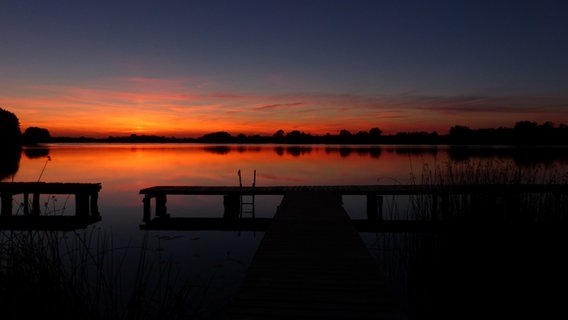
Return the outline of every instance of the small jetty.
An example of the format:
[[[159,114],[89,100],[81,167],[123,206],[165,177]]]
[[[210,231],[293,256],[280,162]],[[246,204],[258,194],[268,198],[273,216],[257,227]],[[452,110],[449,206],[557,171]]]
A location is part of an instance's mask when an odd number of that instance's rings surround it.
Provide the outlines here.
[[[548,195],[551,200],[551,212],[558,216],[567,216],[565,205],[568,194],[568,184],[474,184],[472,185],[340,185],[326,186],[322,185],[308,186],[157,186],[141,189],[139,193],[143,195],[143,223],[140,227],[144,229],[212,230],[250,230],[265,231],[272,219],[242,215],[243,196],[284,195],[294,192],[320,193],[324,192],[333,193],[339,196],[363,196],[365,200],[367,219],[350,220],[358,231],[388,231],[395,232],[435,230],[446,227],[455,228],[455,224],[450,223],[452,197],[479,198],[478,202],[494,203],[502,213],[496,212],[489,218],[496,222],[504,212],[518,210],[519,203],[518,196],[523,194]],[[169,195],[200,195],[223,196],[224,213],[222,218],[180,217],[171,217],[167,209],[167,199]],[[384,218],[384,196],[423,196],[428,207],[428,213],[419,220],[393,220]]]
[[[491,184],[487,185],[361,185],[305,186],[156,186],[140,190],[143,200],[143,229],[214,230],[261,230],[266,231],[248,269],[240,291],[235,295],[229,306],[228,313],[230,319],[406,319],[383,277],[378,266],[359,236],[359,231],[408,232],[438,230],[443,227],[458,233],[460,227],[471,228],[472,224],[453,221],[452,213],[457,202],[466,200],[473,204],[487,205],[491,210],[484,212],[475,211],[475,220],[492,227],[501,228],[504,216],[519,209],[521,197],[528,195],[546,199],[547,211],[560,219],[561,223],[543,223],[544,227],[564,228],[568,193],[568,184]],[[171,217],[167,209],[168,195],[210,195],[223,197],[224,211],[222,218]],[[426,214],[411,220],[390,220],[383,217],[384,196],[417,196],[422,199]],[[258,218],[242,216],[242,196],[283,195],[282,200],[273,218]],[[360,195],[365,199],[367,220],[350,220],[342,204],[343,195]]]
[[[101,220],[98,204],[98,194],[102,187],[100,183],[57,183],[37,182],[0,182],[0,229],[47,229],[70,230],[84,228],[88,225],[97,222]],[[68,215],[41,213],[40,197],[43,195],[74,195],[75,201],[75,210],[74,215]],[[14,196],[19,194],[23,195],[21,214],[14,215]]]
[[[373,258],[363,243],[342,206],[340,197],[334,192],[317,192],[298,191],[286,193],[247,271],[245,279],[240,291],[234,298],[229,308],[228,314],[230,319],[404,319],[403,314]]]

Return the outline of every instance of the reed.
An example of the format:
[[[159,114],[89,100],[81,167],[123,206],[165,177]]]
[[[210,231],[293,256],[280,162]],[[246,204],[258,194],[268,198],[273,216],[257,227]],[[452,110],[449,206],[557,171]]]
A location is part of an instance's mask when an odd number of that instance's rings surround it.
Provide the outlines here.
[[[184,279],[168,257],[163,257],[161,252],[150,248],[145,236],[140,246],[116,246],[112,237],[98,228],[92,228],[77,232],[41,231],[6,231],[0,233],[0,315],[2,319],[25,318],[40,316],[52,316],[61,319],[154,319],[158,318],[177,319],[195,318],[200,308],[192,299],[191,293],[194,287],[188,280]]]
[[[495,194],[488,192],[484,194],[467,194],[449,195],[445,203],[448,215],[445,219],[473,222],[490,222],[503,224],[528,223],[551,223],[565,221],[567,217],[565,210],[568,204],[568,199],[565,194],[541,193],[533,193],[515,194],[511,193]],[[419,176],[411,173],[411,183],[444,187],[449,188],[456,185],[507,185],[538,184],[544,185],[559,184],[568,184],[568,172],[560,170],[559,167],[550,164],[544,165],[520,166],[511,161],[491,160],[493,161],[477,161],[449,162],[439,165],[431,166],[425,163]],[[416,219],[431,219],[441,213],[431,211],[433,198],[428,196],[410,197],[410,206]]]
[[[410,319],[454,318],[484,316],[489,313],[497,316],[516,317],[533,311],[550,314],[557,312],[565,313],[553,288],[563,288],[568,282],[564,273],[568,264],[562,257],[567,248],[568,234],[566,227],[568,201],[567,194],[544,194],[490,195],[457,195],[448,197],[448,214],[442,222],[446,228],[420,232],[366,234],[367,244],[387,278],[398,293]],[[411,174],[411,183],[448,187],[463,184],[489,185],[494,184],[514,185],[523,184],[568,184],[568,173],[553,165],[519,166],[512,162],[494,160],[490,161],[470,161],[446,163],[435,165],[424,164],[419,174]],[[387,212],[390,216],[399,217],[407,214],[411,219],[430,220],[441,212],[432,212],[432,196],[412,196],[402,200],[408,202],[407,213]],[[397,211],[396,206],[390,206],[387,211]]]

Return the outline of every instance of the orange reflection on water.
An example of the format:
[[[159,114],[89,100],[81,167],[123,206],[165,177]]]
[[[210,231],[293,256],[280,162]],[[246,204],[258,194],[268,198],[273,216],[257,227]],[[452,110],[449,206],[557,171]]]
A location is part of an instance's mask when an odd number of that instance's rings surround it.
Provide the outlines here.
[[[13,181],[30,181],[103,183],[102,193],[108,197],[121,193],[128,195],[133,203],[139,204],[138,190],[157,185],[239,185],[237,173],[241,169],[244,186],[252,184],[253,170],[257,172],[256,186],[285,185],[394,184],[407,182],[413,170],[420,171],[424,162],[438,161],[436,154],[407,154],[390,148],[325,146],[235,145],[163,144],[96,144],[72,145],[61,144],[49,146],[49,159],[45,156],[36,158],[22,157],[19,170]]]

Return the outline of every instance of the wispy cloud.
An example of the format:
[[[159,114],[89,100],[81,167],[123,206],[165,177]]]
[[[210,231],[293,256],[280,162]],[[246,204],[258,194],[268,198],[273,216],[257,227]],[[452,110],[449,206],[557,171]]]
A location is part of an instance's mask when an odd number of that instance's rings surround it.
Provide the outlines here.
[[[271,110],[276,109],[283,108],[287,109],[291,107],[295,107],[305,105],[305,103],[301,102],[296,102],[292,103],[285,103],[266,105],[254,108],[256,110]]]

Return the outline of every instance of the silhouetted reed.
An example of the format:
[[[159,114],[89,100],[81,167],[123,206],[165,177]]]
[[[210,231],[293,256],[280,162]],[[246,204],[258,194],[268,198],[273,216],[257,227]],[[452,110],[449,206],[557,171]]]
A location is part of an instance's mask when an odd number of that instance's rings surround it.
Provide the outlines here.
[[[0,315],[3,319],[40,317],[56,317],[60,319],[185,319],[194,317],[200,307],[189,298],[193,286],[175,270],[171,259],[162,256],[161,251],[151,249],[145,236],[140,246],[117,246],[110,235],[104,233],[97,228],[71,232],[47,231],[0,231],[0,298],[1,304]]]
[[[564,211],[568,204],[567,196],[560,193],[543,192],[533,193],[515,193],[506,191],[498,193],[492,192],[490,186],[495,185],[510,186],[535,184],[542,185],[568,185],[568,172],[562,171],[554,165],[537,164],[530,166],[519,166],[510,161],[489,161],[477,161],[450,162],[432,167],[424,163],[420,176],[411,175],[411,183],[436,187],[443,187],[449,190],[454,186],[472,185],[487,186],[487,192],[477,193],[449,194],[445,200],[447,214],[446,219],[486,222],[491,223],[541,223],[565,221],[567,217]],[[411,198],[412,211],[421,219],[431,219],[440,212],[431,212],[433,200],[431,196],[416,196]]]
[[[382,270],[398,293],[410,319],[427,319],[483,317],[489,312],[499,317],[516,317],[533,313],[541,315],[566,314],[562,301],[555,290],[562,290],[568,282],[565,272],[568,263],[561,257],[567,248],[568,236],[566,221],[567,195],[543,193],[496,196],[490,192],[486,195],[452,195],[447,198],[447,215],[444,220],[437,220],[444,227],[411,232],[382,232],[365,235],[370,250],[376,257]],[[425,164],[419,174],[411,177],[412,183],[451,188],[458,185],[473,185],[568,184],[568,174],[555,166],[549,165],[518,166],[512,161],[466,161],[457,163],[453,162],[435,166]],[[402,202],[408,199],[408,206],[386,206],[384,215],[431,222],[433,213],[431,195],[402,198]]]

